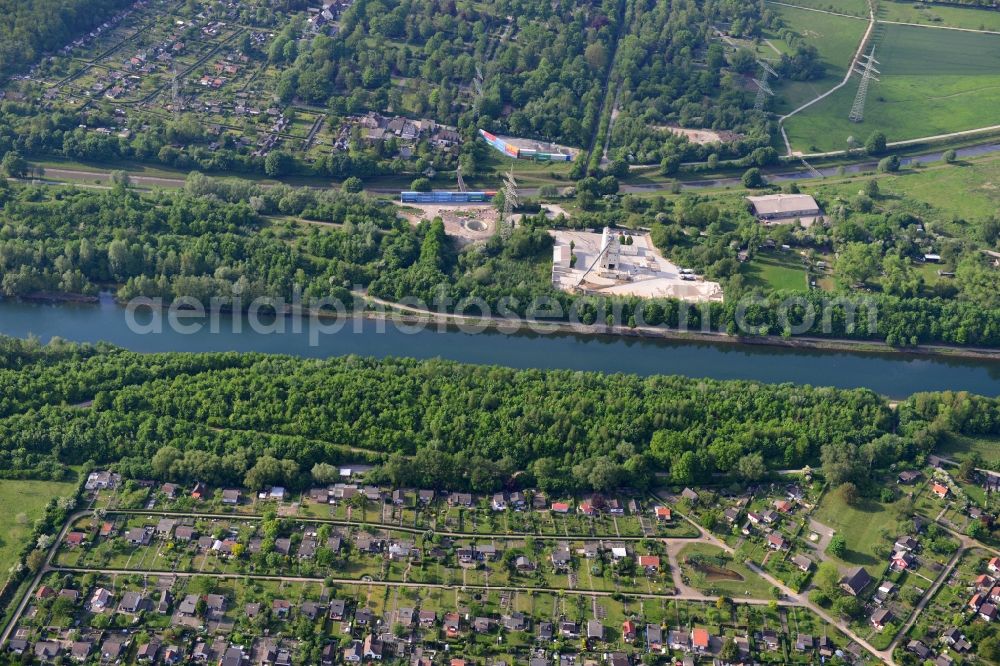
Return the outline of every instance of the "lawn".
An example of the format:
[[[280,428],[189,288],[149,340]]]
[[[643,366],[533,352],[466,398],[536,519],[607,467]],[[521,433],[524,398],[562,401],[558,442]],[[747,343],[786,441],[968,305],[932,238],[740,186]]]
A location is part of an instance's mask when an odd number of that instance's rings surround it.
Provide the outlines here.
[[[832,558],[844,568],[862,565],[876,578],[886,565],[873,554],[873,547],[882,540],[881,532],[886,529],[894,538],[897,521],[891,504],[886,505],[872,500],[862,499],[857,506],[850,506],[845,503],[838,492],[826,492],[813,517],[821,523],[832,528],[846,539],[847,550],[843,559]]]
[[[825,77],[811,81],[771,81],[776,94],[772,107],[775,112],[783,114],[826,91],[840,82],[855,52],[867,26],[865,21],[779,5],[768,4],[770,8],[779,14],[787,27],[807,39],[808,44],[816,47],[826,67]]]
[[[875,130],[883,131],[891,142],[1000,124],[1000,36],[888,24],[876,54],[881,72],[880,81],[871,83],[862,123],[852,123],[848,117],[857,89],[859,77],[855,76],[848,84],[817,104],[787,120],[784,125],[794,150],[806,152],[840,150],[847,147],[847,138],[853,136],[861,142]]]
[[[44,481],[0,480],[0,505],[6,509],[0,519],[0,576],[6,579],[8,570],[14,564],[25,540],[31,535],[33,522],[42,517],[46,504],[54,497],[73,494],[75,484],[69,483]]]
[[[766,253],[762,252],[755,256],[751,262],[744,265],[743,271],[750,285],[766,287],[776,290],[785,290],[806,291],[808,287],[806,279],[806,272],[803,267],[800,259],[797,255],[782,253]]]
[[[923,3],[888,1],[882,1],[880,5],[879,19],[883,20],[937,26],[945,26],[975,30],[987,30],[1000,31],[1000,13],[992,9],[968,7],[948,6],[938,4],[930,5]],[[803,4],[800,0],[796,0],[796,4]]]

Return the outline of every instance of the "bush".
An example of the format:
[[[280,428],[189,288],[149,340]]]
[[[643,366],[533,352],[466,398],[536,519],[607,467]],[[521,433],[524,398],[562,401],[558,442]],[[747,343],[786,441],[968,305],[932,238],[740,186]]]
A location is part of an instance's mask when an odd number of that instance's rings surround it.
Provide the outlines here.
[[[360,178],[353,176],[346,179],[343,183],[343,191],[351,193],[360,193],[363,189],[363,182]]]
[[[878,155],[884,153],[887,147],[887,140],[885,134],[880,131],[874,131],[865,142],[864,146],[867,153],[871,155]]]
[[[898,171],[901,163],[899,157],[895,155],[891,155],[879,161],[877,169],[879,172],[886,173]]]
[[[745,172],[742,177],[742,182],[745,188],[755,189],[765,187],[766,183],[759,168],[755,167],[752,167]]]
[[[419,192],[430,192],[432,188],[430,180],[426,178],[418,178],[413,180],[411,184],[411,190]]]

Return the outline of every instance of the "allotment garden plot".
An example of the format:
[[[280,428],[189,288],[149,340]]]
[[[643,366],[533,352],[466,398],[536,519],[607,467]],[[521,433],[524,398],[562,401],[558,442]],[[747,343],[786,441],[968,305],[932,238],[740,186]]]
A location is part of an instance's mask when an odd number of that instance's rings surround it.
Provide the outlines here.
[[[1000,124],[1000,35],[890,24],[884,27],[884,36],[876,49],[876,58],[880,63],[880,82],[873,82],[868,93],[863,123],[851,123],[848,117],[857,89],[858,77],[853,77],[847,85],[825,99],[787,120],[785,125],[793,150],[799,152],[842,150],[847,147],[847,138],[853,136],[861,142],[876,129],[885,132],[890,142],[918,138]]]

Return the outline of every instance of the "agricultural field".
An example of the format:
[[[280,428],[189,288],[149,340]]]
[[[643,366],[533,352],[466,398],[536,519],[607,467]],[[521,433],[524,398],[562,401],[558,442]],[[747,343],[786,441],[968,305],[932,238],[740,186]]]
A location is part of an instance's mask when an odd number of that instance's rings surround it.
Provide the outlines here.
[[[891,142],[1000,124],[1000,35],[985,34],[898,25],[885,25],[883,37],[876,51],[881,81],[871,83],[862,123],[856,124],[849,121],[848,116],[857,88],[858,77],[825,99],[787,120],[785,126],[793,150],[809,153],[846,149],[849,136],[862,141],[875,130],[884,131]]]
[[[825,11],[860,17],[867,18],[869,14],[869,6],[867,0],[767,0],[767,5],[776,7],[788,5],[792,5]]]
[[[9,569],[16,560],[28,537],[32,532],[34,521],[42,517],[46,504],[53,498],[73,494],[74,484],[60,482],[21,480],[0,480],[0,507],[4,507],[0,520],[0,578],[5,579]]]
[[[786,27],[805,38],[806,43],[816,48],[825,66],[825,74],[822,78],[808,81],[772,80],[772,87],[776,94],[770,108],[779,115],[784,114],[830,89],[842,80],[867,26],[867,21],[832,15],[780,5],[768,5],[779,14]],[[766,52],[761,52],[762,57],[768,57]]]

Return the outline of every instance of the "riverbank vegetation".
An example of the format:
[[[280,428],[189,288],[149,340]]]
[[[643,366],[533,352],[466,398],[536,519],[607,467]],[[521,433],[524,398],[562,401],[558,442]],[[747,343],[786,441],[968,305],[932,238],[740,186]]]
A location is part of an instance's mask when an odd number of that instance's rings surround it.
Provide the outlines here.
[[[1000,274],[981,251],[998,245],[992,216],[961,223],[917,199],[880,194],[878,182],[901,183],[906,179],[870,181],[863,194],[849,195],[862,182],[819,187],[815,194],[829,217],[830,225],[764,227],[746,212],[742,196],[733,194],[611,198],[568,218],[528,214],[508,241],[498,237],[464,248],[448,235],[439,219],[409,224],[390,203],[361,194],[285,186],[265,187],[244,181],[211,179],[193,171],[182,191],[142,193],[130,188],[126,174],[115,174],[113,187],[105,191],[45,186],[0,186],[0,290],[6,296],[50,297],[63,294],[93,295],[105,288],[125,300],[140,296],[163,298],[165,303],[191,298],[209,306],[211,298],[221,298],[222,307],[246,308],[258,296],[308,303],[332,297],[351,309],[360,288],[389,301],[417,298],[432,308],[454,313],[468,299],[482,299],[492,312],[527,316],[539,299],[549,299],[553,320],[576,318],[585,325],[619,324],[679,327],[684,320],[690,328],[746,335],[799,335],[889,342],[898,345],[941,343],[974,346],[1000,346]],[[727,300],[697,307],[674,300],[596,297],[556,291],[549,278],[552,226],[597,227],[650,227],[653,241],[678,265],[689,266],[723,284]],[[933,250],[942,263],[928,264],[923,258]]]

